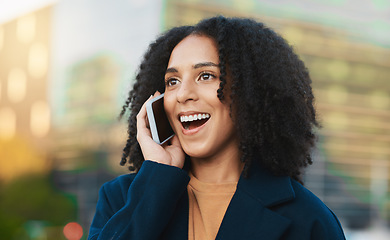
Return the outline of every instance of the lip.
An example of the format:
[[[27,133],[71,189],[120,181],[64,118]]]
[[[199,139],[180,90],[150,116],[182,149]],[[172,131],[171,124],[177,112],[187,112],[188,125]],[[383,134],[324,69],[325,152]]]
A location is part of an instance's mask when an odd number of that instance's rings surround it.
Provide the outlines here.
[[[193,115],[198,114],[209,114],[211,116],[210,114],[206,112],[188,111],[186,112],[182,112],[178,114],[178,120],[181,127],[182,133],[185,135],[193,135],[197,133],[207,125],[208,121],[202,125],[196,128],[192,129],[185,129],[180,121],[180,117],[183,116]],[[211,118],[210,116],[209,120]]]

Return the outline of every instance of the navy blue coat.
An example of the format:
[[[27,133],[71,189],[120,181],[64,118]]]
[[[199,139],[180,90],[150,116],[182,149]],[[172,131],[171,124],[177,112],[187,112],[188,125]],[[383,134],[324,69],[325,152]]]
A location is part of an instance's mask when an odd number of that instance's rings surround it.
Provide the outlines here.
[[[100,190],[96,213],[91,226],[88,239],[115,239],[138,240],[158,239],[181,240],[188,239],[188,202],[187,185],[190,179],[187,172],[179,168],[156,163],[151,161],[145,161],[138,174],[131,174],[120,176],[113,180],[104,184]],[[237,189],[230,203],[219,230],[216,239],[228,240],[249,239],[274,240],[278,239],[299,240],[322,240],[329,239],[334,240],[345,239],[343,231],[337,218],[327,206],[313,194],[299,183],[288,177],[275,176],[254,163],[248,178],[241,177],[238,182]]]

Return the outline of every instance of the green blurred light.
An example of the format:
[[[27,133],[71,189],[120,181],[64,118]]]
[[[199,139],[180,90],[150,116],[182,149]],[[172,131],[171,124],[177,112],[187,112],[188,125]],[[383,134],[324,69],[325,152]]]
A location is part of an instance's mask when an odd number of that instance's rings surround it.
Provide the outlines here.
[[[373,3],[376,8],[381,10],[385,10],[390,7],[390,1],[386,0],[372,0]]]

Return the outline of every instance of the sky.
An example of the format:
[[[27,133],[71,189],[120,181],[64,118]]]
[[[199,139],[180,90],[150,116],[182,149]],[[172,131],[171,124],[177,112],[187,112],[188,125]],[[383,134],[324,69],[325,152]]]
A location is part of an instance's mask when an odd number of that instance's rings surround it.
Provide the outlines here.
[[[59,0],[0,0],[0,24],[7,22],[19,16],[24,14],[49,5],[58,1]]]

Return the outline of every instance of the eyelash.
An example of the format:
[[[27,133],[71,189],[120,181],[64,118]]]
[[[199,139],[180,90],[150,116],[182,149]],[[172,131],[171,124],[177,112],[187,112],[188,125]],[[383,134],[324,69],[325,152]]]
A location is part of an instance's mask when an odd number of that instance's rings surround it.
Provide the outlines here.
[[[210,78],[216,78],[216,76],[215,75],[208,72],[202,72],[199,74],[199,78],[197,79],[202,80],[201,78],[205,76],[206,75],[210,76],[209,77],[209,79],[203,80],[204,81],[210,80]],[[172,81],[180,81],[176,78],[172,77],[173,78],[169,78],[165,80],[165,85],[168,87],[173,85],[170,85]],[[175,83],[174,85],[176,85]]]
[[[201,78],[205,75],[209,75],[210,78],[216,78],[216,76],[208,72],[203,72],[201,73],[199,78]],[[207,80],[209,80],[208,78]]]
[[[165,80],[165,84],[167,87],[171,86],[173,86],[169,84],[173,81],[180,81],[178,79],[174,78],[169,78]]]

